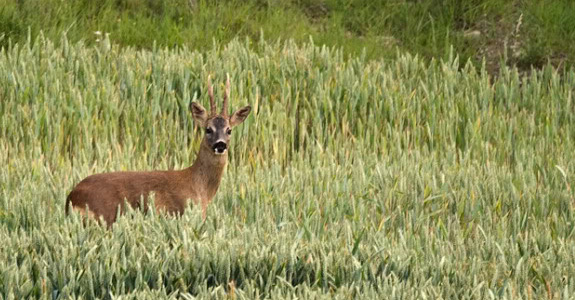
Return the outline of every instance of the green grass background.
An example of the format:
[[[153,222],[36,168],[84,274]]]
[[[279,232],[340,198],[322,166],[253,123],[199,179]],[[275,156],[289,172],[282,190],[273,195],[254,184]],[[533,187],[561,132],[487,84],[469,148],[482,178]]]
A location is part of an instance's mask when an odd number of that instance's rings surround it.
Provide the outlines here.
[[[497,79],[469,63],[461,66],[457,59],[427,64],[412,55],[400,55],[393,61],[371,61],[361,57],[346,59],[342,51],[311,44],[234,42],[201,52],[185,48],[141,50],[103,43],[92,46],[60,40],[57,46],[41,37],[33,42],[3,50],[0,54],[0,188],[0,296],[6,299],[39,298],[231,298],[426,298],[572,298],[575,292],[575,257],[572,177],[574,145],[572,88],[575,83],[575,72],[559,73],[549,66],[522,78],[517,70],[503,66]],[[187,107],[191,99],[206,103],[205,84],[211,74],[219,96],[227,72],[232,80],[231,106],[251,104],[254,112],[234,133],[228,169],[205,223],[193,206],[180,219],[134,212],[122,218],[111,230],[95,225],[84,227],[78,218],[64,216],[64,200],[73,185],[89,174],[106,171],[184,168],[192,162],[202,134],[193,125]]]
[[[187,1],[0,1],[0,242],[0,299],[166,299],[171,298],[272,299],[382,299],[531,299],[574,298],[575,231],[573,178],[575,146],[572,53],[572,1],[219,1],[215,4],[199,0],[192,8]],[[219,96],[228,72],[232,82],[231,105],[236,108],[250,103],[254,110],[244,124],[234,130],[229,165],[205,223],[198,208],[192,206],[180,219],[131,211],[110,230],[94,225],[84,226],[77,216],[64,216],[65,196],[79,180],[93,173],[123,170],[181,169],[192,164],[202,135],[190,118],[188,106],[192,99],[207,104],[206,79],[211,74]],[[481,39],[468,36],[478,29]]]
[[[569,0],[541,1],[474,0],[470,1],[448,0],[404,0],[382,1],[360,0],[345,1],[341,0],[232,0],[216,1],[194,0],[121,0],[77,1],[55,0],[36,1],[30,0],[0,0],[0,45],[27,41],[29,33],[33,38],[41,31],[51,40],[59,40],[64,31],[71,41],[81,40],[92,44],[96,38],[94,31],[109,33],[115,43],[150,49],[154,40],[160,46],[185,45],[191,49],[206,50],[212,48],[214,40],[224,44],[236,37],[247,37],[257,42],[262,34],[269,41],[292,39],[299,43],[309,42],[310,35],[317,44],[342,47],[345,54],[358,55],[364,50],[368,58],[393,58],[397,51],[415,54],[428,60],[432,58],[448,58],[451,46],[463,60],[471,59],[478,68],[484,58],[489,62],[488,71],[496,73],[500,62],[511,65],[518,65],[523,71],[534,67],[539,68],[549,62],[558,67],[573,66],[575,56],[571,48],[575,41],[575,2]],[[473,32],[480,32],[479,37],[474,37]]]

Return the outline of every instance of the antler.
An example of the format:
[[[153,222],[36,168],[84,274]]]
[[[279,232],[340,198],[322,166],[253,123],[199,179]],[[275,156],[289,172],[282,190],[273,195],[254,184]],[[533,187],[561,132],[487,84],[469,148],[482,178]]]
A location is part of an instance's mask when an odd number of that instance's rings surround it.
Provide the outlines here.
[[[226,88],[224,96],[222,109],[221,114],[225,116],[227,116],[228,112],[228,101],[230,90],[230,84],[229,73],[227,73],[226,76],[227,77],[226,84]]]
[[[211,81],[211,75],[209,75],[208,78],[208,92],[210,99],[210,115],[211,115],[215,114],[216,110],[215,100],[214,98],[213,87]]]

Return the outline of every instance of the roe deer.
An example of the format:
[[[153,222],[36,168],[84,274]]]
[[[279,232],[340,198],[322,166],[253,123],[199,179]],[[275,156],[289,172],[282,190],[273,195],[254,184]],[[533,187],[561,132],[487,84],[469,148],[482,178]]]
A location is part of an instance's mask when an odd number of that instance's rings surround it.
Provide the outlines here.
[[[228,75],[221,113],[217,114],[212,85],[210,80],[208,90],[210,101],[210,114],[197,102],[191,102],[192,117],[205,131],[197,157],[192,166],[183,170],[174,171],[124,172],[102,173],[89,176],[76,185],[67,198],[65,212],[69,212],[70,206],[84,216],[98,219],[102,217],[109,227],[115,222],[118,211],[123,214],[125,202],[134,208],[139,208],[142,196],[144,201],[152,192],[155,196],[155,208],[171,214],[182,214],[188,203],[189,199],[202,206],[202,218],[206,218],[207,207],[215,195],[220,183],[227,161],[227,156],[232,128],[245,120],[251,111],[251,106],[244,107],[228,116],[228,102],[230,87],[230,80]]]

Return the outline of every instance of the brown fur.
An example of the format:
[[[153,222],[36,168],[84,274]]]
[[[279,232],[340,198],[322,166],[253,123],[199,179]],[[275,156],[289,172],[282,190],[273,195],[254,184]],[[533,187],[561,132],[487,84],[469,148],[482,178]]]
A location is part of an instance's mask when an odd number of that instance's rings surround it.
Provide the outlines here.
[[[128,203],[132,208],[146,209],[148,197],[153,193],[155,208],[160,211],[164,211],[169,214],[180,215],[188,205],[189,200],[202,206],[202,214],[205,219],[208,204],[212,201],[218,189],[227,161],[227,150],[221,155],[215,155],[215,143],[224,141],[228,145],[232,127],[244,121],[250,111],[250,106],[238,110],[229,118],[225,112],[217,116],[212,112],[210,117],[201,105],[192,102],[192,113],[194,118],[203,127],[210,128],[211,132],[205,135],[195,162],[187,169],[176,171],[126,172],[102,173],[89,176],[80,182],[67,197],[66,206],[67,214],[71,207],[84,216],[95,218],[102,217],[109,226],[116,221],[118,209],[121,215],[125,209],[124,204]],[[226,99],[229,88],[226,92]]]
[[[71,204],[74,209],[78,209],[82,215],[87,215],[91,217],[102,217],[107,224],[115,223],[118,210],[123,213],[125,202],[133,208],[146,208],[139,205],[143,204],[147,206],[148,197],[152,192],[155,196],[154,203],[157,210],[163,210],[170,214],[180,215],[188,205],[189,199],[202,206],[202,213],[205,218],[208,203],[213,199],[219,186],[227,160],[227,156],[215,156],[206,148],[202,147],[194,164],[189,168],[178,171],[126,172],[103,173],[92,175],[81,181],[67,197],[67,206]]]

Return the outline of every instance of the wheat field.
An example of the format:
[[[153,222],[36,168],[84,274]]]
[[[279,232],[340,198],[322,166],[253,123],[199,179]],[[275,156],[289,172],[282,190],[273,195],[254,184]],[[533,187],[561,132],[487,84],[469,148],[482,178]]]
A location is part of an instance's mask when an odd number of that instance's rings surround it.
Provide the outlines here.
[[[0,54],[0,299],[166,299],[171,298],[272,299],[536,299],[575,298],[575,229],[573,179],[575,144],[574,70],[560,73],[549,67],[520,76],[516,70],[504,66],[496,79],[456,58],[425,63],[417,57],[399,53],[394,60],[368,60],[364,57],[345,57],[340,50],[309,44],[236,41],[200,53],[186,48],[142,50],[118,47],[106,39],[93,47],[63,39],[55,43],[40,37],[23,44],[9,45]],[[110,229],[64,214],[65,195],[85,176],[103,171],[181,169],[191,165],[203,133],[194,124],[187,106],[193,100],[207,104],[206,81],[211,74],[217,96],[222,94],[226,72],[232,80],[231,107],[253,105],[253,114],[233,132],[229,163],[220,188],[204,223],[200,208],[191,206],[181,218],[131,211]]]

